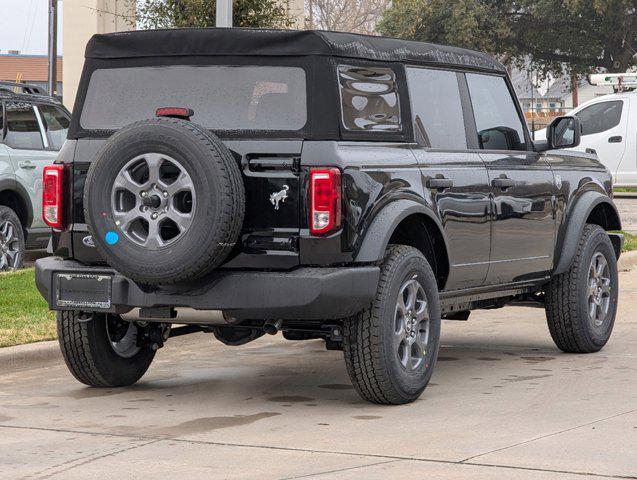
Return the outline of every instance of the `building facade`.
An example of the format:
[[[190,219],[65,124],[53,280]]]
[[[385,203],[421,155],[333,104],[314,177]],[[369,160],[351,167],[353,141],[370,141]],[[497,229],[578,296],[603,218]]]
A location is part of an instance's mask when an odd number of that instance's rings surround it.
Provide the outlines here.
[[[33,84],[38,86],[45,90],[48,90],[48,57],[44,55],[3,54],[2,54],[0,54],[0,81],[17,82],[21,82]],[[62,94],[63,76],[63,62],[61,57],[57,58],[57,69],[58,73],[57,82],[57,91],[60,96]]]

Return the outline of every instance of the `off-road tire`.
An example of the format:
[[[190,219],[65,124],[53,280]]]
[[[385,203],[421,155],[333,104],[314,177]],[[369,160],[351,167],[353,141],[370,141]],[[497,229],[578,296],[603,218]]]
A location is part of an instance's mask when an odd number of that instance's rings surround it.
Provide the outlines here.
[[[343,331],[343,347],[346,366],[353,385],[362,398],[370,402],[380,404],[404,404],[416,400],[425,389],[433,371],[438,356],[441,316],[438,292],[436,280],[431,268],[424,256],[416,249],[408,246],[394,245],[389,247],[381,267],[379,283],[375,297],[369,307],[358,314],[345,320]],[[425,293],[427,302],[430,321],[430,336],[428,352],[420,367],[411,373],[403,370],[396,352],[392,346],[392,334],[395,320],[396,304],[401,285],[408,279],[416,276]]]
[[[84,203],[85,217],[98,251],[110,265],[127,277],[145,285],[165,285],[194,280],[207,274],[224,262],[234,247],[241,231],[245,210],[245,192],[240,170],[233,155],[218,137],[200,126],[187,121],[171,118],[155,118],[134,123],[120,130],[108,140],[89,169],[84,190]],[[192,180],[197,201],[192,221],[186,232],[172,244],[152,251],[130,240],[115,223],[111,208],[111,194],[115,177],[132,158],[151,152],[167,156],[177,161],[187,172]],[[107,241],[106,235],[118,233],[116,245]]]
[[[558,348],[567,353],[590,353],[600,351],[609,339],[612,332],[617,308],[618,286],[617,259],[610,239],[604,230],[597,225],[587,224],[584,228],[572,264],[567,271],[552,278],[546,290],[545,308],[548,326],[551,336]],[[605,320],[599,329],[593,328],[587,308],[588,296],[588,275],[592,257],[598,252],[602,253],[608,263],[611,283],[611,289],[609,309]]]
[[[155,351],[149,348],[142,348],[133,356],[129,358],[123,358],[117,355],[111,346],[106,326],[106,314],[93,314],[93,319],[81,321],[79,313],[74,311],[57,312],[57,329],[60,347],[65,361],[68,368],[75,378],[82,383],[95,387],[122,387],[129,386],[137,382],[147,371],[155,355]]]
[[[26,249],[25,244],[25,236],[23,226],[15,212],[11,208],[4,206],[0,206],[0,230],[7,221],[13,226],[12,237],[14,240],[11,246],[13,248],[17,246],[17,253],[16,258],[12,264],[6,266],[0,265],[0,271],[5,270],[16,270],[22,268]],[[0,251],[0,264],[2,259],[3,254],[2,250]],[[0,232],[0,242],[3,240],[2,234]],[[2,248],[2,245],[0,244],[0,249]]]

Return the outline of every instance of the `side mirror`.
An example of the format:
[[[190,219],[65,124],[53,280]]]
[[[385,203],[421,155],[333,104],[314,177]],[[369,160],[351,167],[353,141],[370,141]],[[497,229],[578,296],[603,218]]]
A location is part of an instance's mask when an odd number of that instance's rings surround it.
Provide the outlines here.
[[[536,142],[536,150],[541,151],[553,149],[568,148],[574,148],[580,144],[581,134],[581,124],[579,120],[576,116],[561,116],[555,118],[547,128],[547,142]]]

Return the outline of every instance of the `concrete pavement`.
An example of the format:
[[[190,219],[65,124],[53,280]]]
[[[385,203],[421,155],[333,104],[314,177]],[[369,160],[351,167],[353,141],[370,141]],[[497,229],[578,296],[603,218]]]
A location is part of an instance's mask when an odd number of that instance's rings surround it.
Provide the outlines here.
[[[614,200],[622,220],[622,226],[625,231],[633,234],[637,234],[637,196],[616,196]]]
[[[0,478],[108,479],[149,478],[279,479],[286,478],[349,479],[425,478],[448,479],[538,479],[637,478],[637,291],[637,272],[622,272],[619,316],[609,345],[597,355],[569,355],[559,352],[550,340],[542,309],[514,308],[474,313],[468,322],[444,322],[443,344],[432,382],[420,400],[408,406],[382,407],[360,401],[348,379],[340,352],[326,351],[320,341],[287,342],[278,337],[264,338],[242,347],[225,347],[209,335],[199,334],[173,339],[159,353],[149,372],[137,386],[124,389],[90,389],[76,382],[62,365],[0,375]]]

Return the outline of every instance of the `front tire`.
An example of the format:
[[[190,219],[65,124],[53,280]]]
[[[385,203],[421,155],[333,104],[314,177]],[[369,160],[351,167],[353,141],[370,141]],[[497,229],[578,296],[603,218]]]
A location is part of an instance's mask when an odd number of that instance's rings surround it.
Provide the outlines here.
[[[611,241],[605,231],[597,225],[587,224],[583,230],[574,259],[568,271],[552,278],[546,291],[546,313],[549,330],[556,345],[563,351],[569,353],[588,353],[600,351],[608,341],[612,332],[616,315],[618,295],[618,284],[617,261]]]
[[[118,315],[106,314],[84,314],[74,311],[66,311],[57,313],[57,327],[60,347],[67,366],[77,380],[87,385],[97,387],[121,387],[133,385],[145,374],[155,355],[155,351],[147,347],[139,347],[136,340],[138,329],[135,324],[123,321]]]
[[[372,403],[385,404],[404,404],[416,400],[425,389],[430,379],[438,355],[441,317],[436,279],[426,259],[417,249],[406,246],[391,246],[387,251],[385,259],[381,267],[381,274],[376,295],[370,307],[345,321],[343,346],[346,365],[352,383],[362,398]]]

